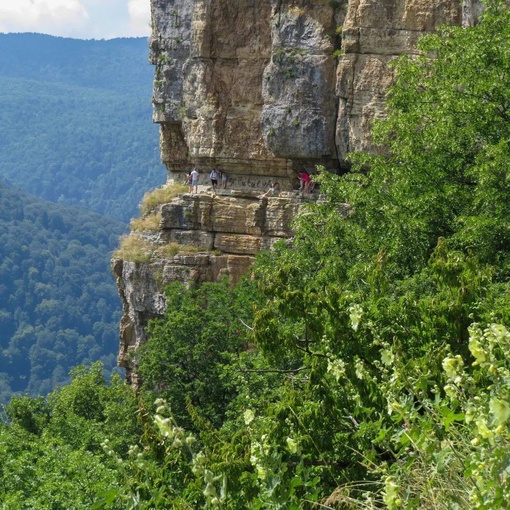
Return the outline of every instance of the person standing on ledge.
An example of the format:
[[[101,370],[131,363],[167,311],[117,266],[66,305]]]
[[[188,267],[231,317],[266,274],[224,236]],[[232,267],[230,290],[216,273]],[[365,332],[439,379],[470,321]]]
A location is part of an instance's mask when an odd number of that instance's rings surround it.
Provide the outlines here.
[[[210,174],[210,178],[213,190],[213,192],[216,192],[216,190],[218,183],[218,176],[219,176],[217,171],[216,168],[213,168]]]
[[[196,168],[195,166],[191,172],[191,186],[195,193],[198,193],[198,185],[199,173]]]
[[[220,171],[221,179],[221,184],[223,189],[226,189],[227,187],[227,183],[228,177],[225,171]]]
[[[186,174],[185,184],[187,184],[189,188],[189,193],[192,193],[193,189],[192,184],[192,172],[190,171]]]
[[[306,170],[304,170],[299,174],[300,186],[299,190],[306,194],[310,191],[309,189],[311,181],[311,178],[309,174]]]

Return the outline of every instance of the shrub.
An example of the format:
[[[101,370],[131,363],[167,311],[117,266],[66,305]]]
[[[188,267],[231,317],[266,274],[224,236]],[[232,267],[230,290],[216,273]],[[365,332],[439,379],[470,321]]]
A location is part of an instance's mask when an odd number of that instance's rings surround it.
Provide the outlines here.
[[[393,396],[388,399],[388,406],[398,427],[392,438],[393,448],[398,460],[386,471],[384,500],[388,508],[465,508],[482,509],[505,508],[510,494],[508,485],[510,432],[510,333],[502,324],[488,324],[485,328],[475,322],[469,328],[469,356],[449,354],[442,362],[446,383],[443,388],[436,387],[431,395],[414,395],[414,399],[401,395],[400,401]]]

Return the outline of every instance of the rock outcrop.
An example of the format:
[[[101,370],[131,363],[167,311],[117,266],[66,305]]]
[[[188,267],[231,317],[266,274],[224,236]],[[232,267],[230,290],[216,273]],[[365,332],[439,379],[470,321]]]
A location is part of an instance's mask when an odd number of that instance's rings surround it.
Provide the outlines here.
[[[234,283],[246,273],[256,254],[261,250],[270,248],[277,240],[288,239],[292,236],[291,223],[303,205],[318,198],[316,194],[303,195],[282,192],[275,196],[248,191],[236,191],[226,190],[213,194],[204,192],[197,194],[184,193],[170,202],[158,206],[159,229],[129,234],[143,239],[143,244],[137,250],[144,250],[148,260],[134,261],[128,256],[112,259],[112,270],[117,282],[123,305],[119,365],[126,367],[128,380],[136,386],[137,380],[131,355],[145,342],[145,330],[149,319],[163,315],[166,305],[163,287],[176,280],[193,286],[205,282],[216,281],[224,275]]]
[[[216,167],[228,175],[228,191],[221,195],[184,195],[160,207],[160,230],[149,235],[155,254],[161,245],[194,246],[198,253],[154,256],[151,262],[112,261],[124,307],[121,329],[120,364],[128,368],[128,378],[134,374],[127,354],[145,341],[145,327],[149,318],[160,315],[166,307],[162,287],[173,279],[193,283],[216,280],[222,273],[234,280],[247,269],[257,251],[270,247],[274,240],[291,236],[290,223],[304,200],[292,191],[298,187],[298,173],[304,168],[312,172],[319,163],[334,173],[347,171],[346,154],[351,151],[374,151],[369,133],[372,120],[384,114],[384,97],[393,77],[389,63],[399,55],[415,53],[417,39],[444,24],[472,26],[480,12],[480,0],[272,0],[151,0],[153,30],[150,42],[150,61],[156,68],[153,93],[154,121],[160,124],[160,154],[169,171],[169,183],[183,183],[187,171],[194,166],[201,172],[201,189],[208,185],[210,168]],[[286,197],[258,199],[274,180]]]

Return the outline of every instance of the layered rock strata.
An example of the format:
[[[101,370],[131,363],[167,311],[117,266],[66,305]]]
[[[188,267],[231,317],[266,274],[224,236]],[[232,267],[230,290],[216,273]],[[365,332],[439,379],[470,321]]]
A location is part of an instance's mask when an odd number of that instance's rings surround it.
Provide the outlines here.
[[[154,121],[161,124],[161,153],[173,179],[182,180],[185,171],[194,165],[205,170],[215,166],[228,173],[231,183],[237,187],[250,188],[269,185],[270,178],[280,178],[282,187],[295,188],[297,173],[304,166],[312,170],[317,163],[335,171],[345,167],[345,156],[349,151],[371,150],[369,131],[372,119],[382,113],[385,93],[393,77],[387,64],[398,55],[414,53],[417,39],[444,24],[471,25],[479,12],[479,0],[377,0],[193,0],[152,0],[153,31],[150,42],[150,60],[156,67],[153,98]]]
[[[275,239],[291,236],[289,224],[303,202],[291,193],[298,185],[297,175],[304,167],[313,173],[319,163],[334,172],[347,171],[346,155],[352,151],[374,151],[369,132],[372,120],[384,114],[384,96],[393,78],[390,63],[400,54],[414,54],[418,38],[444,24],[473,26],[480,12],[480,0],[151,0],[152,24],[149,59],[156,68],[153,93],[154,121],[160,124],[161,156],[169,171],[169,183],[179,183],[194,165],[201,173],[200,186],[209,185],[208,173],[213,166],[227,174],[230,196],[185,195],[162,207],[160,231],[147,236],[155,249],[152,263],[112,261],[124,307],[122,320],[120,363],[128,368],[128,377],[134,376],[127,354],[145,341],[145,326],[150,317],[161,315],[165,307],[163,285],[174,280],[196,283],[215,280],[225,272],[234,280],[245,271],[257,251],[270,247]],[[201,254],[161,256],[160,246],[171,243],[198,248]],[[275,180],[280,190],[289,193],[285,198],[262,199],[256,197]]]
[[[150,60],[157,67],[153,99],[155,121],[161,123],[161,150],[163,160],[176,180],[182,179],[185,171],[195,164],[200,170],[215,166],[228,173],[230,183],[238,188],[268,187],[271,178],[278,178],[283,189],[291,189],[297,184],[296,175],[303,165],[312,168],[319,162],[333,169],[338,165],[334,141],[336,100],[335,95],[335,60],[332,55],[335,48],[336,33],[335,8],[329,0],[296,3],[277,0],[198,0],[156,0],[152,2],[153,32],[150,43]]]
[[[123,304],[119,364],[127,369],[127,379],[136,386],[137,380],[132,355],[146,340],[145,329],[149,320],[164,313],[166,306],[164,286],[176,280],[192,286],[205,282],[216,281],[224,275],[234,283],[247,271],[257,253],[261,250],[270,248],[277,240],[290,238],[292,234],[291,223],[303,205],[318,198],[316,194],[299,196],[292,193],[282,193],[277,196],[262,196],[257,192],[227,191],[220,194],[203,193],[197,194],[183,194],[169,203],[158,206],[159,230],[129,234],[144,239],[144,249],[151,260],[144,262],[135,262],[118,258],[112,260],[112,270],[117,282]]]

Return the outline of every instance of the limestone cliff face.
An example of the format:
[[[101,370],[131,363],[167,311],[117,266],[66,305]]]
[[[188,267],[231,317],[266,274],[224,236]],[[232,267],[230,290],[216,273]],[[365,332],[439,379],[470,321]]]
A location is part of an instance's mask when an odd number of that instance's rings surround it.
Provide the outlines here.
[[[462,10],[459,0],[355,0],[350,2],[347,14],[342,31],[342,46],[345,54],[338,60],[336,90],[339,100],[338,119],[336,133],[336,141],[340,158],[350,151],[361,151],[372,150],[370,139],[370,124],[373,119],[383,113],[383,108],[385,93],[392,80],[392,73],[388,65],[396,56],[403,54],[414,54],[417,39],[444,24],[460,24],[462,20]]]
[[[269,249],[277,240],[290,238],[292,234],[291,223],[304,203],[318,199],[314,194],[300,196],[290,192],[283,192],[275,196],[262,196],[258,192],[226,190],[213,194],[204,192],[197,194],[185,193],[168,203],[158,206],[159,229],[133,235],[141,237],[144,242],[143,248],[150,256],[150,261],[138,262],[117,258],[112,261],[112,270],[116,278],[123,303],[119,365],[126,367],[128,380],[136,385],[137,380],[131,355],[146,339],[145,329],[149,320],[163,314],[166,306],[164,292],[165,285],[177,280],[193,285],[216,280],[225,275],[234,283],[247,271],[256,253],[263,249]]]
[[[182,178],[182,172],[194,165],[205,169],[215,165],[228,172],[232,184],[242,187],[256,187],[260,178],[279,177],[288,188],[293,187],[298,169],[321,163],[334,170],[342,166],[346,152],[370,148],[369,128],[371,120],[382,112],[385,92],[392,78],[388,63],[398,55],[414,52],[418,38],[444,24],[471,24],[479,11],[479,0],[386,0],[152,0],[153,31],[150,43],[150,60],[156,67],[153,101],[155,121],[161,124],[161,155],[175,179]],[[338,58],[332,55],[336,51],[344,54]]]
[[[148,318],[162,314],[165,304],[162,287],[175,279],[192,283],[215,280],[224,273],[234,280],[247,269],[257,251],[270,247],[274,240],[291,236],[290,223],[304,201],[296,194],[297,176],[303,167],[312,172],[318,163],[335,172],[346,171],[345,155],[350,151],[371,150],[370,125],[373,119],[384,114],[384,95],[393,78],[389,63],[400,54],[414,54],[417,39],[444,24],[473,25],[480,12],[480,0],[151,0],[152,22],[150,61],[156,67],[153,93],[154,121],[160,124],[161,156],[169,171],[169,182],[180,183],[193,165],[201,172],[202,192],[209,183],[208,173],[213,165],[228,174],[228,190],[220,194],[184,195],[160,207],[160,230],[145,236],[156,249],[168,243],[197,247],[199,253],[156,256],[144,264],[114,259],[112,264],[124,305],[121,327],[121,364],[128,367],[128,378],[133,369],[126,355],[145,341],[145,328]],[[275,180],[281,191],[279,198],[257,198]]]

